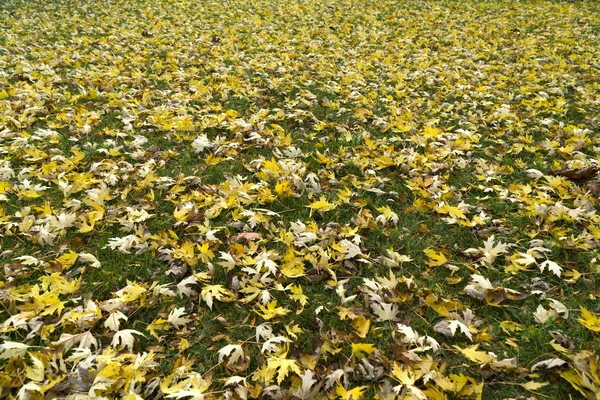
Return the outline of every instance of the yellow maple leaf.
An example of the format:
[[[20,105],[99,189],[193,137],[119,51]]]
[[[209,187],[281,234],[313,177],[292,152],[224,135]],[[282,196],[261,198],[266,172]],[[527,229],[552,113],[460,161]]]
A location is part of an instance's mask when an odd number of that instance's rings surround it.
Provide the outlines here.
[[[362,398],[363,394],[363,393],[367,387],[368,386],[362,386],[354,388],[348,391],[340,384],[336,387],[336,393],[339,397],[340,398],[344,400],[358,400]]]
[[[336,208],[336,205],[328,202],[324,197],[321,197],[320,200],[316,201],[312,203],[308,206],[311,210],[324,211],[330,211]]]
[[[32,365],[30,366],[26,366],[26,375],[28,379],[39,382],[43,381],[45,373],[45,367],[44,362],[33,354],[29,353]],[[41,357],[43,357],[43,354],[35,354]]]
[[[352,343],[352,355],[360,359],[360,358],[364,358],[365,354],[367,355],[371,354],[377,350],[374,346],[373,344],[361,343]]]
[[[200,253],[199,259],[205,263],[208,263],[214,259],[215,255],[210,249],[209,245],[210,244],[206,241],[201,244],[203,245],[198,245],[196,246],[198,250]]]
[[[481,365],[490,363],[496,360],[496,358],[486,352],[477,350],[479,345],[474,345],[463,349],[458,346],[453,346],[458,350],[467,358],[472,361],[476,363]]]
[[[40,296],[33,296],[37,303],[41,305],[44,309],[44,311],[40,313],[41,316],[54,314],[56,312],[59,316],[64,308],[65,302],[61,301],[54,293],[47,292]]]
[[[358,315],[352,322],[352,325],[355,330],[357,335],[362,338],[366,337],[369,331],[370,324],[370,320],[362,315]]]
[[[62,266],[63,270],[66,269],[70,268],[76,262],[78,258],[78,254],[71,250],[67,253],[65,253],[60,256],[57,260]]]
[[[171,325],[169,325],[167,320],[161,318],[157,318],[152,321],[151,324],[146,327],[146,330],[149,331],[150,335],[157,339],[159,338],[159,333],[171,327]]]
[[[221,285],[206,285],[202,290],[200,294],[201,298],[205,301],[211,310],[213,306],[213,298],[219,301],[224,302],[232,302],[235,298],[235,294],[230,290],[226,288]]]
[[[198,263],[198,259],[195,254],[194,244],[188,240],[185,240],[179,247],[175,247],[172,252],[173,258],[180,259],[190,266],[193,267]]]
[[[540,388],[549,384],[549,382],[542,382],[531,381],[524,383],[520,384],[520,386],[521,386],[527,390],[532,391],[534,391],[540,389]]]
[[[410,367],[406,367],[395,362],[394,363],[390,376],[396,380],[403,385],[409,386],[413,386],[417,380],[421,377],[420,371],[411,369]]]
[[[455,312],[464,309],[465,307],[464,305],[458,302],[445,299],[443,297],[430,294],[425,299],[427,305],[439,314],[446,317],[449,316],[450,312]]]
[[[124,288],[115,293],[119,296],[119,301],[124,302],[122,303],[130,302],[134,301],[138,299],[147,292],[147,289],[134,282],[127,281],[128,285]]]
[[[280,182],[277,183],[275,187],[275,191],[278,197],[283,198],[291,197],[294,193],[291,186],[291,182],[287,180]]]
[[[376,219],[376,221],[380,222],[384,225],[385,225],[389,222],[397,226],[399,219],[398,215],[394,212],[393,212],[389,206],[381,206],[383,207],[378,207],[377,209],[381,214]]]
[[[286,332],[292,337],[295,339],[297,339],[298,335],[299,334],[303,333],[303,330],[297,325],[292,322],[292,323],[285,325]]]
[[[283,256],[280,272],[284,275],[289,278],[295,278],[300,277],[304,275],[304,261],[302,258],[296,257],[296,254],[293,248],[288,247],[287,251],[284,257]]]
[[[355,194],[348,187],[344,187],[342,188],[341,188],[336,191],[337,195],[338,201],[342,203],[350,203],[351,199],[351,197]]]
[[[443,205],[437,209],[438,212],[442,214],[446,214],[450,215],[450,217],[457,219],[465,219],[467,218],[463,211],[458,207],[456,206],[451,206],[447,204]]]
[[[68,280],[58,273],[54,273],[48,276],[44,276],[39,278],[42,287],[45,291],[49,290],[57,294],[71,294],[76,292],[80,288],[81,284],[81,279],[76,279]]]
[[[219,164],[225,160],[225,159],[221,157],[217,157],[212,154],[210,154],[206,157],[205,161],[206,165],[210,166],[214,166]]]
[[[583,326],[590,330],[594,332],[600,332],[600,318],[595,315],[591,312],[583,307],[580,306],[581,312],[583,318],[577,320],[583,325]]]
[[[289,313],[291,311],[283,307],[277,307],[277,301],[273,300],[267,304],[267,307],[265,307],[260,304],[258,306],[262,313],[258,311],[254,310],[257,314],[263,318],[263,319],[268,320],[272,319],[278,316],[283,316]]]
[[[295,301],[299,302],[303,309],[297,310],[296,314],[300,314],[304,308],[305,305],[308,304],[308,298],[307,296],[303,294],[302,286],[298,286],[290,285],[289,288],[292,293],[292,294],[289,295],[289,298]]]
[[[81,233],[88,233],[94,230],[96,222],[101,221],[104,216],[104,210],[101,206],[97,206],[100,208],[98,210],[90,211],[87,215],[85,219],[81,224],[79,231]]]
[[[428,125],[426,126],[425,126],[423,131],[422,136],[427,139],[436,139],[442,132],[438,129],[434,127]]]
[[[434,267],[440,266],[445,264],[449,261],[448,260],[444,254],[440,252],[437,252],[431,248],[427,248],[422,251],[427,255],[428,259],[427,264],[433,267]]]
[[[184,221],[188,218],[187,217],[191,210],[192,209],[187,207],[183,206],[185,207],[180,207],[175,209],[173,213],[174,216],[177,222]]]
[[[524,328],[522,325],[517,323],[513,321],[502,321],[499,326],[506,334],[509,334],[513,332],[517,332],[523,330]]]
[[[277,357],[273,357],[268,359],[267,364],[269,370],[273,371],[277,371],[277,383],[280,385],[290,372],[300,375],[302,372],[298,364],[295,360]]]

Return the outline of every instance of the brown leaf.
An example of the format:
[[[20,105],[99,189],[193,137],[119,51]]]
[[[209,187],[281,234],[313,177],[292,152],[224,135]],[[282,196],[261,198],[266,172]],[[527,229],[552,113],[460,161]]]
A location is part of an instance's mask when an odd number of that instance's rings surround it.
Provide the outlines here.
[[[556,176],[560,176],[568,178],[575,180],[579,180],[590,179],[594,177],[598,171],[598,167],[595,165],[583,168],[570,168],[557,170],[553,170],[549,171],[550,174]]]
[[[249,241],[259,240],[262,239],[262,235],[260,233],[248,232],[242,232],[237,235],[236,240],[238,241],[242,239]]]
[[[507,295],[506,291],[502,288],[499,287],[497,288],[490,289],[485,292],[485,299],[488,305],[496,306],[503,302],[503,301],[507,299]]]
[[[555,331],[550,331],[549,333],[552,338],[558,343],[567,348],[572,350],[574,347],[574,345],[570,338],[562,333]]]
[[[597,197],[600,197],[600,180],[592,180],[587,183],[587,188],[591,194]]]

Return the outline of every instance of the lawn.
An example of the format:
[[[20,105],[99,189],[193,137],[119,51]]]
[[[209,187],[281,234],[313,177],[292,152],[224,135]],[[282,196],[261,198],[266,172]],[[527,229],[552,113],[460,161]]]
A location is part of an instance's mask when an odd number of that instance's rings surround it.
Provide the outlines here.
[[[27,399],[388,399],[600,399],[600,234],[598,156],[600,152],[600,8],[594,1],[224,0],[181,1],[4,0],[0,7],[0,397]]]

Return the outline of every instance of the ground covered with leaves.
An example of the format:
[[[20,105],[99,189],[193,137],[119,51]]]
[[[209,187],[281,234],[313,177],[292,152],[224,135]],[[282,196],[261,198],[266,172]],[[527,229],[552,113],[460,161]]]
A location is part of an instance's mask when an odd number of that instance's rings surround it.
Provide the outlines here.
[[[598,158],[600,151],[600,13],[595,2],[262,0],[137,1],[4,1],[0,6],[0,323],[0,395],[26,399],[58,398],[309,399],[599,398],[600,297],[598,248],[600,241]]]

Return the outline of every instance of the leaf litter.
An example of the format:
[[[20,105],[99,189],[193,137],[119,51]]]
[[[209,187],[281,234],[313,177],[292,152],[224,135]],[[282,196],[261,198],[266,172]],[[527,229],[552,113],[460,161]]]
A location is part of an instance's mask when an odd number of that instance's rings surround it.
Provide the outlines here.
[[[39,3],[13,0],[0,4],[3,26],[0,36],[0,254],[3,274],[0,283],[0,395],[11,398],[342,399],[398,399],[598,397],[600,390],[598,347],[600,323],[598,184],[600,65],[598,8],[593,2],[522,2],[381,1],[371,5],[339,1],[149,1],[97,5],[93,1]]]

